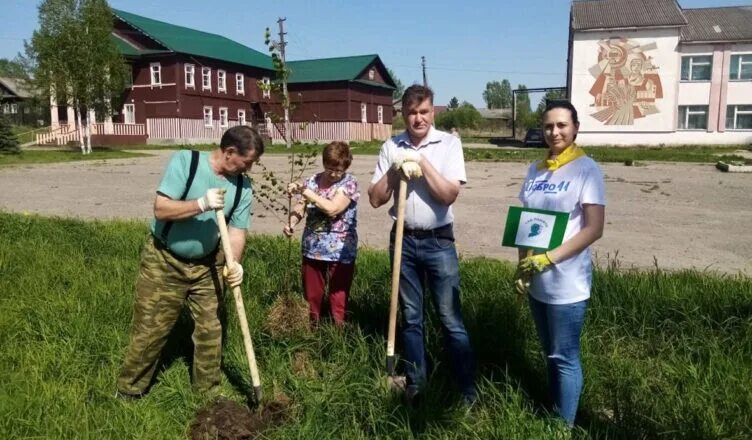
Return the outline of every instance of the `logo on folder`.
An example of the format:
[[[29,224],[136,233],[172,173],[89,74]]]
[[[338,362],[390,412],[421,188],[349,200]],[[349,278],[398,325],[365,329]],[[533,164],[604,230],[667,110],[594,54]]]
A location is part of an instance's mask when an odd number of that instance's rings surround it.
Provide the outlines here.
[[[568,213],[537,209],[517,207],[509,207],[502,245],[507,246],[534,249],[549,250],[560,245],[563,241],[569,215]]]
[[[540,235],[541,231],[541,224],[537,223],[533,223],[530,227],[530,233],[528,234],[528,238],[534,237]]]

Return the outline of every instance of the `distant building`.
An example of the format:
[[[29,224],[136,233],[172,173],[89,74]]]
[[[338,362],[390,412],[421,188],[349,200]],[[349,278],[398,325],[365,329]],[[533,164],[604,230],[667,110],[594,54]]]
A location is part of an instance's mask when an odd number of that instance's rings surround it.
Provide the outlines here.
[[[573,0],[570,25],[567,82],[570,98],[580,113],[580,130],[577,142],[584,144],[739,144],[752,142],[752,6],[682,9],[675,0]]]
[[[29,87],[23,80],[18,78],[0,77],[0,116],[9,121],[13,124],[35,126],[45,122],[46,116],[34,98],[34,95]]]

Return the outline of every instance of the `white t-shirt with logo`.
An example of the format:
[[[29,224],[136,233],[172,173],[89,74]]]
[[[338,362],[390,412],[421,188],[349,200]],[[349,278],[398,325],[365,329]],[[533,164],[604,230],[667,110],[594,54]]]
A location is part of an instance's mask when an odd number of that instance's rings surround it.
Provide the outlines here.
[[[519,196],[524,207],[569,213],[569,220],[565,231],[564,242],[570,239],[580,231],[584,224],[583,204],[605,205],[605,188],[603,176],[596,162],[588,157],[583,156],[567,164],[555,171],[537,169],[538,162],[534,162],[529,168]],[[551,266],[541,273],[534,276],[531,282],[530,291],[531,296],[539,301],[550,304],[570,304],[588,299],[590,295],[592,276],[592,268],[591,251],[588,247],[576,255]]]

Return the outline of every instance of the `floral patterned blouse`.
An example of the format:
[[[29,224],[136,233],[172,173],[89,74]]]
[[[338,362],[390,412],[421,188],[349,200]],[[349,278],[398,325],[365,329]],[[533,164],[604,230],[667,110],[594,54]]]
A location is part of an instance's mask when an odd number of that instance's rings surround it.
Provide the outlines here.
[[[358,240],[356,229],[357,225],[357,203],[360,197],[357,180],[352,174],[346,173],[342,179],[327,188],[320,188],[318,184],[323,174],[316,174],[305,181],[306,188],[327,199],[332,200],[338,191],[342,191],[351,201],[348,207],[341,213],[333,218],[328,217],[312,203],[306,204],[306,225],[302,237],[302,252],[304,257],[316,260],[338,262],[349,264],[354,262],[356,257]]]

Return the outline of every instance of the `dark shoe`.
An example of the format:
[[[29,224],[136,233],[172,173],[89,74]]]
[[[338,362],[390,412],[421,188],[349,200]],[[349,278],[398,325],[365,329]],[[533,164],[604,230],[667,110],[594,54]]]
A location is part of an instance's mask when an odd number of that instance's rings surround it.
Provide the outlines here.
[[[406,406],[415,407],[419,405],[420,401],[420,395],[418,387],[414,385],[408,385],[405,390],[404,397],[403,395]]]
[[[139,394],[132,394],[121,392],[117,389],[114,396],[117,399],[124,401],[135,401],[140,399],[145,396],[144,395],[143,393]]]

